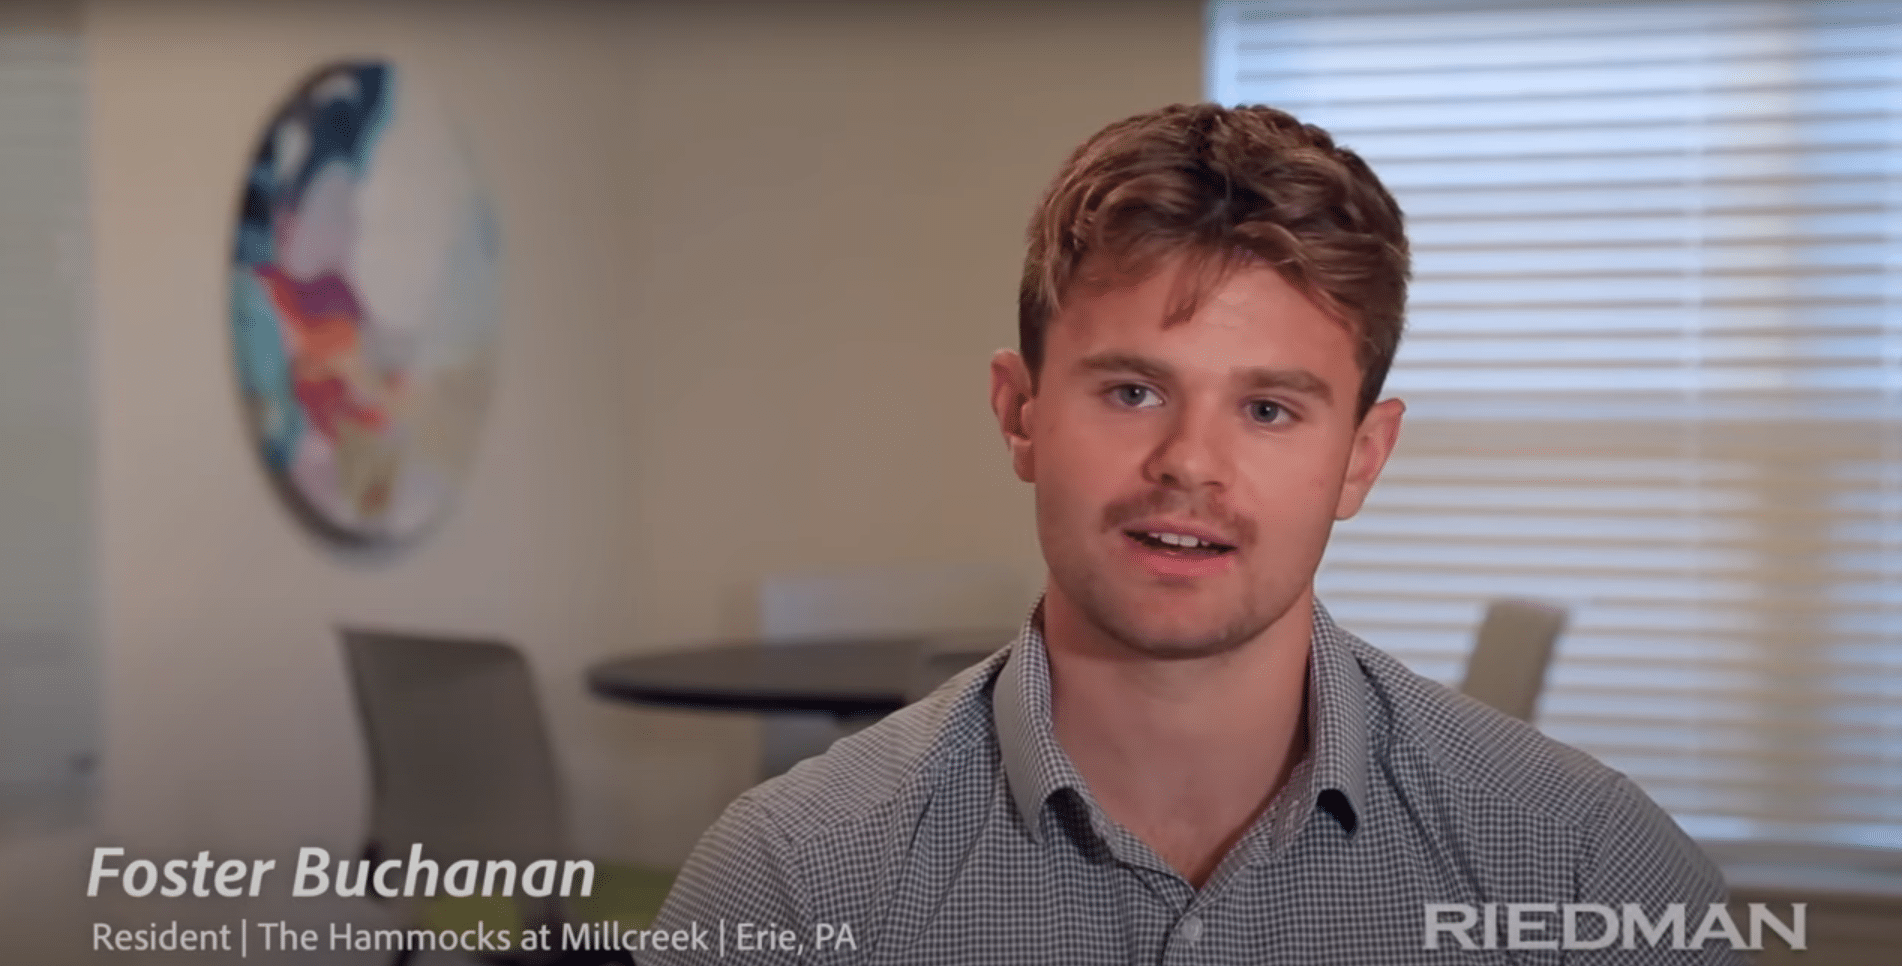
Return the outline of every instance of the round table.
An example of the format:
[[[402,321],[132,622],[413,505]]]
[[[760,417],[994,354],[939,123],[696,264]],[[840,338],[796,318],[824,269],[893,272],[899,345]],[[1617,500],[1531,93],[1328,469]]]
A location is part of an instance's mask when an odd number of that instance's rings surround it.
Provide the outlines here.
[[[590,667],[585,677],[591,690],[602,697],[651,705],[770,713],[824,712],[843,717],[885,715],[922,696],[944,680],[1010,643],[1016,630],[991,630],[944,634],[766,642],[752,641],[723,643],[615,658]]]

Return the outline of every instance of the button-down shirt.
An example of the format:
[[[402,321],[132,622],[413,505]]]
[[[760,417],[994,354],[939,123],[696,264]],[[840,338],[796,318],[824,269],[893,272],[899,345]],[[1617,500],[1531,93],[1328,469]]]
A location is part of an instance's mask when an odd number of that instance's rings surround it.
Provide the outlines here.
[[[1314,609],[1308,678],[1309,753],[1199,890],[1100,807],[1053,732],[1048,658],[1036,610],[1012,643],[931,695],[740,797],[699,843],[657,922],[662,929],[705,929],[708,951],[635,953],[640,964],[706,962],[869,964],[1252,964],[1741,963],[1726,938],[1705,938],[1701,952],[1673,949],[1672,904],[1682,904],[1683,936],[1692,939],[1725,892],[1720,874],[1690,839],[1626,777],[1525,725],[1425,679],[1337,626],[1317,602]],[[1584,950],[1610,927],[1618,938],[1604,949]]]

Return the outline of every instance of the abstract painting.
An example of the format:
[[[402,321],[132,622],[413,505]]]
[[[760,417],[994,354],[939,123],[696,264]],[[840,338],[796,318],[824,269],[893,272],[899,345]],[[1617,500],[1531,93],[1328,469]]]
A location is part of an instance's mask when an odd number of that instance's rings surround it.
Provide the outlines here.
[[[329,542],[355,546],[408,544],[443,518],[470,467],[492,391],[500,316],[497,229],[469,153],[437,98],[408,70],[380,60],[325,64],[297,85],[266,124],[252,157],[238,215],[231,267],[231,318],[240,395],[253,442],[275,487],[300,519]]]

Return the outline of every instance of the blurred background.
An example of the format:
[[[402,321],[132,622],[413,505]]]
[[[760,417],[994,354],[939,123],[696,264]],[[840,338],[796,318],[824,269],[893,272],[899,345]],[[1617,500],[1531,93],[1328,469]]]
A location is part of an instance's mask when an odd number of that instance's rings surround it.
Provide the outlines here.
[[[987,574],[1012,621],[1042,581],[1028,489],[1012,478],[984,400],[989,352],[1013,343],[1023,227],[1045,183],[1074,145],[1110,121],[1175,101],[1269,102],[1325,126],[1368,158],[1406,208],[1418,258],[1409,333],[1389,388],[1410,402],[1402,448],[1362,516],[1339,529],[1319,586],[1343,625],[1455,685],[1488,600],[1533,596],[1570,612],[1534,721],[1632,775],[1743,878],[1819,902],[1810,933],[1842,947],[1804,962],[1860,962],[1902,914],[1902,336],[1902,5],[1889,3],[1087,2],[274,2],[43,0],[0,7],[0,923],[9,961],[85,962],[85,925],[109,912],[149,919],[155,903],[89,905],[82,892],[91,844],[123,845],[133,855],[293,858],[303,844],[355,855],[365,837],[370,784],[336,624],[380,624],[507,639],[533,664],[578,848],[591,854],[668,867],[760,772],[761,728],[752,716],[610,703],[587,691],[583,671],[604,659],[766,634],[760,590],[778,575],[920,570]],[[304,531],[265,482],[237,402],[227,281],[236,203],[261,127],[294,84],[321,62],[379,56],[426,74],[463,130],[504,236],[497,387],[475,461],[451,516],[423,542],[387,558],[339,553]]]

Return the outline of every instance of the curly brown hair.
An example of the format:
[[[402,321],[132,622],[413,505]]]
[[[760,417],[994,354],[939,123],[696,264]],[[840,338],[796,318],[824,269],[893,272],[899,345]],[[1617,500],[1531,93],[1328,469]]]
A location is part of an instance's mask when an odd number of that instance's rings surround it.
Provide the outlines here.
[[[1188,319],[1200,301],[1241,265],[1259,258],[1355,334],[1362,377],[1359,416],[1376,402],[1402,335],[1410,258],[1400,207],[1357,154],[1335,145],[1329,133],[1275,108],[1177,104],[1110,124],[1075,150],[1047,189],[1031,221],[1019,299],[1020,350],[1034,381],[1041,362],[1044,334],[1066,293],[1079,281],[1101,284],[1138,281],[1171,255],[1187,255],[1193,279],[1167,321]]]

